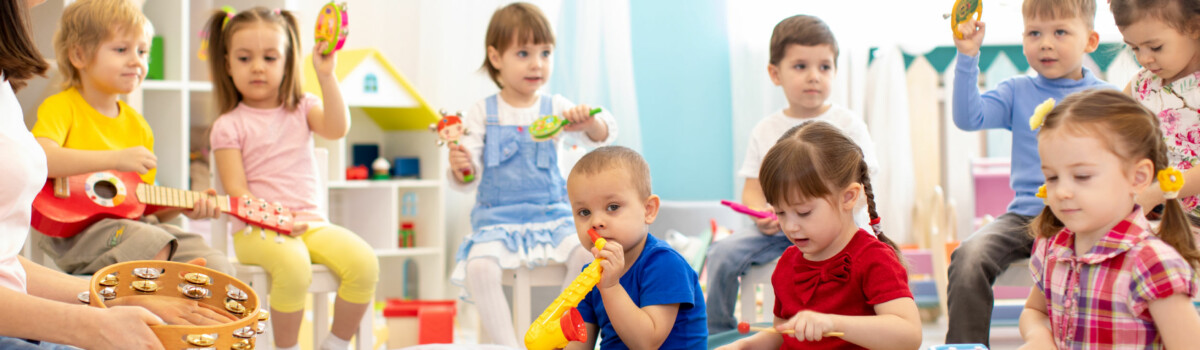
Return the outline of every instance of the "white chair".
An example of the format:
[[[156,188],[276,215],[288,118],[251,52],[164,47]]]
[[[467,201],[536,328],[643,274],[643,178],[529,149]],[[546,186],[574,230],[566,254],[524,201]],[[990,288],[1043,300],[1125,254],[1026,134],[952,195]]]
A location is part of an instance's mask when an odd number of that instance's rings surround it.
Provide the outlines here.
[[[213,246],[227,253],[235,270],[235,277],[248,283],[260,297],[260,303],[263,309],[269,309],[269,300],[270,280],[266,270],[259,266],[239,264],[231,249],[228,216],[222,215],[211,225]],[[309,288],[309,293],[313,294],[313,347],[319,346],[328,332],[332,315],[329,309],[330,295],[338,290],[339,282],[337,276],[324,265],[314,264],[312,268],[312,282]],[[313,153],[317,162],[318,212],[327,218],[328,208],[327,170],[328,166],[328,151],[323,148],[316,148]],[[369,308],[360,324],[356,336],[356,349],[361,350],[374,349],[374,325],[373,308]],[[269,321],[264,333],[259,336],[258,349],[273,350],[274,346],[271,326]],[[210,161],[212,172],[212,187],[220,193],[224,192],[217,170],[215,161]]]
[[[513,298],[512,310],[514,327],[517,332],[517,338],[519,342],[523,341],[525,334],[536,316],[540,315],[541,310],[532,310],[531,296],[533,287],[551,287],[560,288],[566,278],[566,266],[562,264],[540,266],[533,269],[522,267],[503,270],[502,285],[512,285]]]
[[[759,265],[753,265],[740,277],[740,292],[741,314],[740,320],[751,324],[761,322],[774,322],[774,316],[773,310],[774,304],[774,297],[773,288],[771,282],[771,277],[778,261],[778,259],[767,264]],[[762,306],[761,319],[758,319],[755,312],[757,304],[756,299],[757,294],[756,290],[760,285],[762,288]]]

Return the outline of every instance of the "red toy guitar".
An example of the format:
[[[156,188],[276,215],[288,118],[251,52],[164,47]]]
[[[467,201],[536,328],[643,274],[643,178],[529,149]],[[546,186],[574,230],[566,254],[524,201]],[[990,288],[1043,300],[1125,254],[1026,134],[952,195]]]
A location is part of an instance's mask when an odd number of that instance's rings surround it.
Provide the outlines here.
[[[136,172],[102,171],[68,177],[48,180],[33,202],[32,226],[44,234],[54,237],[71,237],[97,221],[106,218],[134,219],[167,208],[192,208],[198,199],[210,196],[203,192],[181,190],[145,184]],[[218,210],[243,220],[248,224],[274,230],[280,233],[289,234],[293,226],[293,215],[289,210],[277,204],[269,204],[263,199],[233,198],[226,196],[216,196]]]

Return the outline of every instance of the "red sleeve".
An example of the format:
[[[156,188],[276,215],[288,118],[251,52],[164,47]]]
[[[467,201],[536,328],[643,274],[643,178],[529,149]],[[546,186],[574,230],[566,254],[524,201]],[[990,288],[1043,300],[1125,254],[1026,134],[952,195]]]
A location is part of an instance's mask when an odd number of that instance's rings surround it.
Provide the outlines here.
[[[876,305],[900,298],[913,298],[912,294],[908,284],[908,277],[906,269],[899,261],[894,251],[884,244],[877,242],[862,252],[862,257],[855,257],[863,262],[855,268],[860,268],[864,271],[863,284],[863,290],[867,303],[871,305]]]
[[[794,271],[791,267],[795,258],[795,254],[799,251],[793,247],[787,247],[778,262],[772,277],[772,286],[775,296],[774,301],[773,314],[777,317],[787,319],[792,315],[782,315],[783,311],[782,298],[794,292],[780,287],[781,283],[776,281],[776,277],[791,280],[790,271]],[[781,277],[782,274],[790,274],[785,277]],[[785,267],[781,271],[780,267]]]

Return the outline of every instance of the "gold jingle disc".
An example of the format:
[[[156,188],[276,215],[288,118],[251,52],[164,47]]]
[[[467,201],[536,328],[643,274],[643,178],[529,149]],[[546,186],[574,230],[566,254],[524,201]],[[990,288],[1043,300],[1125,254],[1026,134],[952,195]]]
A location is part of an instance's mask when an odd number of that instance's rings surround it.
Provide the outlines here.
[[[145,293],[152,293],[160,289],[156,282],[148,280],[143,280],[141,281],[134,281],[131,286],[135,290]]]
[[[253,339],[242,339],[232,344],[231,349],[236,350],[251,350],[255,347]]]
[[[82,292],[77,295],[77,300],[84,304],[90,304],[90,292]]]
[[[266,321],[268,320],[270,315],[268,311],[264,310],[259,310],[258,316],[258,320],[261,321]]]
[[[149,280],[158,279],[161,275],[161,270],[154,268],[134,268],[133,271],[133,275],[140,278]]]
[[[191,284],[181,283],[179,286],[180,292],[187,297],[191,299],[196,300],[202,299],[207,297],[210,295],[210,291],[206,288]]]
[[[212,280],[209,276],[201,273],[192,272],[184,275],[184,279],[189,283],[196,284],[201,286],[210,284]]]
[[[111,300],[116,298],[116,292],[115,287],[105,287],[99,291],[99,293],[104,299],[105,300]]]
[[[257,325],[256,331],[258,334],[262,334],[265,330],[266,326],[266,323],[264,322],[258,322]]]
[[[111,273],[111,274],[104,276],[98,283],[103,286],[115,286],[119,283],[119,279],[116,273]]]
[[[213,346],[216,342],[216,336],[209,334],[190,334],[185,337],[186,342],[191,345],[195,346],[204,347],[208,347]]]
[[[226,310],[230,312],[238,315],[242,315],[246,313],[246,308],[240,303],[234,300],[227,300],[225,304]]]

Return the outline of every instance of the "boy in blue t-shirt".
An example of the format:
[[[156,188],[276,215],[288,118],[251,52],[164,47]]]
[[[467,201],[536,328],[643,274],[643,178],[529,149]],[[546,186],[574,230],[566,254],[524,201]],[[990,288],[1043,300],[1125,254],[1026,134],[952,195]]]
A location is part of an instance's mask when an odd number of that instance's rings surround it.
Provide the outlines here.
[[[566,349],[594,349],[598,333],[602,349],[654,348],[667,349],[702,349],[707,347],[707,325],[704,299],[696,274],[682,256],[666,244],[647,233],[648,227],[655,219],[659,206],[659,198],[651,193],[649,166],[637,152],[621,146],[608,146],[591,151],[576,163],[567,180],[568,197],[571,203],[576,227],[581,243],[599,259],[602,269],[600,281],[577,307],[587,325],[588,343],[571,342]],[[593,228],[608,242],[602,250],[596,250],[586,232]]]

